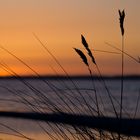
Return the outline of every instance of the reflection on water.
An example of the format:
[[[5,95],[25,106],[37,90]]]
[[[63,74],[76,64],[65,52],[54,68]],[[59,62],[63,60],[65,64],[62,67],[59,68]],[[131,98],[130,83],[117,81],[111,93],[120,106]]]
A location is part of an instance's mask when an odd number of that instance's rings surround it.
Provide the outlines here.
[[[0,80],[0,110],[7,111],[17,111],[24,112],[22,111],[31,112],[35,111],[38,112],[57,112],[56,108],[62,111],[72,113],[78,114],[97,115],[97,104],[96,104],[94,88],[91,80],[87,79],[81,79],[73,80],[77,88],[78,86],[79,92],[75,87],[70,81],[64,80],[59,81],[55,80],[46,80],[49,84],[46,83],[41,80],[37,80],[27,79],[23,82],[15,79],[9,80]],[[0,123],[5,125],[0,125],[0,140],[22,140],[24,136],[38,140],[57,139],[68,139],[69,136],[71,140],[72,139],[77,139],[81,137],[76,133],[84,133],[79,129],[68,126],[37,122],[18,119],[0,118]],[[127,117],[137,115],[134,117],[140,118],[140,112],[138,104],[138,98],[140,90],[140,80],[125,80],[124,83],[123,111],[123,117]],[[112,116],[116,117],[114,113],[113,108],[107,93],[103,84],[99,81],[95,80],[94,82],[97,94],[99,106],[99,109],[102,114],[106,116]],[[116,111],[119,113],[120,109],[120,80],[106,80],[106,84],[112,95],[113,100]],[[137,111],[135,110],[137,105]]]

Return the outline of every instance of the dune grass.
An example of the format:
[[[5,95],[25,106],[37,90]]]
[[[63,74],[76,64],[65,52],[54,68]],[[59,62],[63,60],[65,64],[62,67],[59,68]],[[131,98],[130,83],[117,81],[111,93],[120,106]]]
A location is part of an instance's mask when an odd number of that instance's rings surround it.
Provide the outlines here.
[[[36,39],[40,44],[42,48],[56,63],[63,71],[67,81],[69,81],[69,84],[64,80],[59,79],[59,75],[52,66],[52,69],[58,78],[56,80],[64,89],[60,88],[57,84],[51,82],[47,79],[41,78],[40,74],[23,60],[2,46],[0,48],[10,55],[35,74],[36,77],[38,77],[48,90],[44,92],[19,75],[13,70],[5,63],[1,61],[0,64],[2,69],[9,73],[10,75],[15,77],[22,85],[28,89],[32,94],[24,93],[18,93],[16,90],[6,86],[0,86],[0,88],[5,90],[18,98],[19,99],[13,102],[19,102],[25,105],[31,112],[22,113],[12,112],[0,112],[0,116],[8,117],[8,116],[26,119],[36,120],[36,122],[40,128],[50,139],[55,140],[63,139],[66,140],[94,140],[98,139],[103,140],[108,139],[112,140],[121,139],[132,139],[131,135],[135,136],[139,136],[138,131],[139,125],[138,127],[139,120],[135,120],[135,127],[132,123],[128,111],[123,107],[124,71],[124,55],[128,56],[135,61],[139,63],[139,60],[138,60],[129,54],[125,52],[124,47],[124,24],[125,12],[119,10],[119,15],[120,25],[122,40],[122,50],[108,43],[105,44],[115,48],[118,52],[112,52],[104,50],[96,50],[104,53],[121,54],[122,59],[121,62],[121,69],[122,73],[121,80],[121,90],[120,99],[115,98],[108,87],[105,80],[102,75],[98,63],[93,54],[95,52],[89,46],[87,42],[85,37],[81,34],[81,42],[84,49],[82,50],[74,48],[74,50],[80,57],[87,69],[88,70],[92,86],[92,89],[83,89],[79,88],[78,84],[71,78],[65,69],[61,64],[56,57],[39,38],[34,32],[33,34]],[[94,77],[93,78],[94,72],[91,68],[93,64],[98,73],[98,81],[104,88],[104,94],[108,97],[109,101],[110,107],[115,118],[106,118],[111,116],[105,112],[104,100],[98,92]],[[3,126],[11,130],[16,133],[15,136],[20,137],[27,139],[31,139],[23,134],[19,132],[19,131],[1,123],[0,122],[0,126]],[[136,117],[139,105],[140,95],[140,90],[138,96],[136,103],[133,119]],[[123,114],[128,115],[128,119],[123,118]],[[133,131],[130,131],[131,125],[135,128]],[[45,127],[47,126],[53,133],[49,132],[50,131]],[[117,110],[116,106],[120,106],[119,110]],[[48,114],[48,109],[51,112],[51,114]],[[87,102],[89,98],[91,102]],[[89,58],[92,62],[90,64]],[[43,121],[43,126],[42,124],[40,121]]]

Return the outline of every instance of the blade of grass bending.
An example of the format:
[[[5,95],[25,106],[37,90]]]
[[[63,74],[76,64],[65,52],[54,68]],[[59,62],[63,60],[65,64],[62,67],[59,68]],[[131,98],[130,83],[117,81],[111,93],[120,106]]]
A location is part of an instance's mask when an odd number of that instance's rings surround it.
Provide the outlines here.
[[[86,49],[88,53],[92,60],[93,64],[95,64],[98,71],[102,80],[103,80],[103,85],[104,83],[105,88],[107,91],[109,97],[114,110],[116,117],[118,117],[117,112],[114,105],[112,98],[109,91],[103,78],[102,77],[102,76],[97,64],[96,63],[91,51],[89,48],[88,44],[85,39],[83,35],[81,35],[82,43]]]
[[[117,115],[117,119],[118,117],[117,113],[115,110],[116,110],[115,107],[113,104],[115,104],[113,102],[113,98],[115,102],[116,100],[116,102],[120,107],[120,104],[118,100],[111,94],[103,78],[100,70],[97,64],[97,69],[99,73],[100,77],[99,79],[102,81],[106,90],[111,101],[112,107],[113,105],[114,107],[113,106],[114,110],[114,112],[116,112],[115,114]],[[130,119],[131,119],[131,117],[127,111],[123,108],[122,107],[123,110]],[[101,78],[102,79],[100,79],[100,78]]]
[[[25,99],[24,97],[22,97],[21,95],[18,95],[15,91],[13,91],[6,87],[3,86],[0,86],[2,88],[6,89],[8,92],[12,93],[13,95],[16,95],[17,97],[20,97],[23,101],[21,101],[20,103],[22,102],[24,105],[28,105],[29,106],[30,105],[31,108],[34,105],[30,103],[28,100]],[[8,72],[8,74],[12,75],[12,76],[15,76],[15,74],[13,75],[13,74],[8,67],[6,66],[6,64],[0,63],[1,66],[3,66],[1,67],[4,71]],[[36,99],[34,97],[30,95],[31,98],[35,101],[34,99]],[[22,81],[22,83],[24,83],[25,86],[25,83]],[[35,108],[35,110],[37,111],[36,109],[38,108]],[[25,101],[23,102],[23,101]]]
[[[97,109],[98,116],[100,116],[100,112],[98,100],[97,92],[95,86],[92,72],[89,66],[88,67],[88,68],[90,75],[92,79],[92,83],[95,94],[95,98]],[[101,98],[100,96],[101,100],[103,99]],[[92,98],[92,97],[91,96],[91,98]],[[103,104],[103,106],[104,106],[104,105]],[[102,115],[103,115],[103,114],[102,113]]]
[[[93,87],[95,90],[94,89],[95,97],[95,98],[97,110],[98,117],[100,117],[102,113],[102,111],[100,115],[100,110],[98,100],[98,98],[95,86],[93,77],[92,72],[89,66],[88,67],[88,68],[90,75],[92,79],[92,83]],[[99,128],[100,140],[101,140],[104,132],[100,129]]]
[[[31,104],[28,100],[26,100],[23,96],[22,99],[26,102],[23,102],[27,106],[35,113],[39,112],[39,113],[44,113],[44,112],[40,111],[41,108],[37,108],[38,107]],[[12,91],[6,87],[4,88],[4,87],[2,88],[6,89],[11,92],[10,93],[12,93]],[[13,94],[18,96],[21,97],[22,97],[14,92]],[[55,134],[57,132],[53,130],[53,128],[52,129]],[[48,122],[46,122],[51,127]],[[47,134],[50,136],[51,134],[49,135],[49,132]],[[48,131],[46,130],[45,132]],[[34,100],[34,101],[36,101]],[[28,104],[30,104],[28,105]],[[36,111],[38,111],[36,112]],[[30,106],[29,105],[30,105]],[[51,109],[50,109],[51,110]],[[40,126],[40,125],[39,125]],[[42,127],[41,127],[42,128]],[[58,136],[57,136],[58,137]]]
[[[23,101],[19,102],[22,103],[28,107],[29,107],[35,114],[37,110],[37,113],[39,111],[41,113],[37,106],[34,105],[27,100],[23,97],[22,97],[16,93],[12,91],[6,87],[1,87],[5,89],[6,89],[11,93],[14,95],[16,95],[22,98]],[[48,134],[48,136],[52,137],[51,136],[51,134],[49,132],[47,133],[47,130],[44,132]],[[39,125],[39,122],[36,122],[40,127],[42,130],[44,129]],[[24,101],[25,101],[25,102],[24,103]],[[28,104],[29,104],[29,105],[28,106]],[[40,107],[40,109],[41,109],[41,108]],[[55,132],[55,131],[54,130],[54,132]]]
[[[96,63],[97,72],[98,70],[102,83],[103,81],[103,84],[108,94],[108,96],[110,100],[115,114],[118,119],[118,116],[114,103],[110,92],[103,78],[99,68],[97,64]]]
[[[91,78],[92,78],[92,77],[92,73],[88,63],[87,59],[85,55],[81,50],[74,48],[75,50],[81,58],[85,64],[88,68]],[[95,96],[96,104],[97,108],[98,116],[100,116],[100,114],[98,102],[98,98],[96,93],[96,89],[94,92],[95,92]],[[91,58],[92,54],[89,48],[88,47],[87,43],[82,35],[83,40],[82,38],[83,41],[82,41],[86,49],[87,47],[88,51],[89,52],[91,53],[87,53],[90,55]],[[95,90],[95,86],[93,80],[93,79],[92,79],[92,83]],[[95,65],[96,63],[95,62],[95,58],[94,61]]]
[[[39,77],[41,76],[32,68],[26,63],[15,55],[1,45],[0,48],[2,49],[15,58],[24,65],[28,68]],[[47,81],[43,79],[41,80],[46,84],[53,90],[57,97],[59,97],[69,109],[73,112],[72,110],[67,104],[64,99],[61,98],[61,95],[60,97],[58,93],[57,95],[57,90],[53,89],[56,88],[57,88],[57,87]]]
[[[97,70],[99,73],[101,80],[102,81],[104,86],[106,90],[111,103],[111,104],[113,108],[113,110],[117,118],[118,118],[118,115],[116,110],[115,107],[113,100],[111,96],[111,94],[103,78],[99,68],[97,64],[97,62],[95,65],[97,69]],[[102,136],[104,132],[100,129],[99,131],[100,135],[100,140],[102,139]],[[113,136],[112,132],[111,135]],[[101,99],[102,101],[102,98]]]
[[[50,131],[49,133],[38,121],[37,123],[42,130],[53,140],[57,140],[59,139],[55,138],[55,135],[54,137],[51,133],[50,135]],[[55,131],[54,132],[56,135]],[[52,131],[53,131],[53,130],[52,129]],[[59,136],[58,135],[58,137],[59,137]]]
[[[89,56],[92,60],[92,62],[96,65],[95,59],[92,53],[86,40],[84,36],[82,34],[81,37],[82,43],[85,48],[86,49]],[[96,97],[95,101],[96,99],[96,104],[98,113],[98,117],[100,113],[99,112],[98,98],[97,96],[96,89],[95,90],[95,99]],[[92,79],[92,83],[94,88],[95,88],[95,85],[94,85],[92,73],[90,68],[89,65],[87,65],[88,67],[89,72]]]
[[[26,86],[38,97],[40,98],[38,99],[43,99],[48,102],[45,102],[47,106],[48,105],[52,105],[54,107],[55,111],[62,112],[62,110],[60,109],[55,105],[54,104],[51,100],[40,91],[34,87],[30,84],[28,83],[20,76],[10,68],[8,66],[4,66],[2,63],[1,65],[8,69],[12,74],[13,72],[13,76],[17,76],[15,77],[19,80]],[[53,109],[52,111],[54,111]]]
[[[1,68],[7,72],[12,76],[16,76],[19,81],[22,82],[26,87],[25,81],[21,78],[20,80],[19,78],[16,73],[15,73],[7,66],[5,65],[7,64],[0,63],[0,64],[2,67]],[[6,89],[6,90],[14,95],[16,95],[16,96],[21,98],[24,102],[25,105],[27,105],[27,104],[31,106],[32,108],[32,104],[27,100],[23,97],[15,92],[11,90],[7,87],[0,86],[2,88]],[[35,102],[35,98],[34,97],[30,95],[29,97],[33,99]],[[36,103],[38,104],[37,101]],[[35,111],[37,108],[36,106],[36,108]],[[10,71],[10,72],[9,73],[9,71]],[[23,81],[21,81],[21,80],[22,80]]]
[[[115,54],[119,54],[121,53],[110,51],[101,50],[95,49],[91,49],[91,51],[97,52],[95,51],[99,52],[108,53]]]
[[[63,129],[66,134],[70,133],[68,134],[70,134],[69,137],[70,138],[72,138],[72,140],[77,140],[74,135],[70,128],[68,128],[70,127],[66,125],[66,126],[63,124],[59,124]]]
[[[86,66],[88,67],[88,71],[89,71],[91,77],[92,77],[92,73],[89,66],[87,59],[85,55],[81,50],[74,48],[74,49],[78,54],[81,58]],[[95,95],[96,101],[96,103],[98,115],[99,115],[99,107],[97,99],[97,96],[95,90],[95,85],[94,88]],[[93,85],[94,85],[94,84],[93,83]]]
[[[126,52],[124,50],[123,53],[138,63],[140,63],[140,59],[138,55],[138,59],[135,58]],[[105,44],[121,52],[122,52],[122,50],[111,44],[107,42],[105,42]]]
[[[23,104],[28,105],[26,103],[28,103],[30,105],[29,107],[30,107],[33,112],[39,111],[40,113],[43,113],[42,111],[40,112],[40,109],[37,108],[37,107],[32,106],[32,104],[27,100],[24,97],[19,96],[18,94],[16,94],[17,96],[21,97],[26,102]],[[28,88],[31,85],[28,83],[27,85],[24,80],[22,79],[22,77],[18,76],[15,72],[11,70],[10,68],[7,66],[8,70],[10,70],[10,73],[12,71],[12,73],[14,73],[14,76],[16,75],[17,78],[19,79],[19,77],[21,82],[24,83],[24,85],[26,85],[27,86],[28,85]],[[57,108],[55,107],[56,110],[58,110],[59,113],[58,107]],[[3,64],[0,64],[4,66]],[[7,89],[8,91],[9,89]],[[38,104],[36,101],[34,100]],[[15,92],[14,92],[15,95]],[[10,91],[11,92],[11,90]],[[50,109],[51,110],[51,108]],[[6,65],[6,64],[5,64]],[[6,66],[5,67],[6,67]],[[22,81],[21,81],[22,80]],[[53,111],[53,110],[52,110]],[[48,124],[48,123],[47,123]],[[55,132],[55,131],[54,132]]]
[[[59,79],[59,75],[60,76],[55,69],[51,66],[50,67],[56,75],[57,78],[54,80],[56,80],[60,83],[62,83],[60,84],[64,86],[63,87],[67,88],[65,89],[58,89],[60,92],[67,91],[69,92],[65,92],[64,94],[65,98],[73,105],[74,109],[79,109],[75,111],[77,111],[78,112],[75,112],[80,114],[80,108],[73,102],[71,98],[73,98],[77,100],[79,102],[81,101],[76,97],[74,97],[74,91],[72,91],[76,89],[69,88],[69,87],[64,81]],[[67,93],[67,95],[65,95],[65,93]],[[69,97],[67,97],[68,94]],[[87,90],[86,88],[85,90]]]
[[[41,76],[32,68],[26,63],[15,55],[1,45],[0,48],[2,49],[15,58],[24,65],[28,68],[39,77]],[[58,95],[60,94],[57,94],[57,91],[53,88],[57,88],[56,89],[58,88],[52,84],[47,82],[46,80],[42,79],[44,83],[48,85],[54,92],[57,96],[59,96],[59,98],[63,99],[61,98],[62,97]],[[69,78],[77,90],[80,94],[82,97],[82,95],[73,81]],[[64,100],[62,100],[70,110],[73,112],[70,108],[66,103]],[[81,103],[80,100],[79,103]],[[57,62],[60,64],[58,61]],[[62,65],[61,67],[63,68]],[[84,98],[83,96],[82,98]],[[68,77],[68,74],[67,75]]]
[[[22,136],[17,134],[7,133],[9,132],[4,132],[0,131],[0,135],[1,134],[12,136],[21,138],[25,138]]]
[[[16,130],[2,123],[0,123],[0,125],[16,133],[22,137],[28,140],[34,140],[31,138],[27,137],[23,134]]]
[[[49,54],[54,60],[62,70],[65,74],[67,79],[70,80],[70,81],[73,85],[75,88],[77,92],[82,98],[82,100],[85,101],[83,102],[87,104],[85,100],[83,95],[82,94],[79,90],[77,86],[73,80],[72,80],[67,72],[60,63],[57,59],[51,52],[52,51],[49,51],[49,50],[38,37],[34,32],[33,34],[36,39],[41,45],[45,50],[48,54],[49,53]],[[79,103],[83,108],[84,109],[85,109],[84,105],[80,102]]]
[[[91,70],[89,66],[88,67],[88,68],[90,75],[92,79],[92,83],[93,87],[95,90],[94,89],[95,97],[96,104],[98,115],[99,117],[100,115],[100,111],[99,107],[98,98],[95,86],[93,79],[92,71]]]
[[[24,65],[32,71],[36,76],[41,77],[37,72],[26,63],[15,55],[1,45],[0,44],[0,48],[12,56]],[[55,88],[57,87],[51,84],[52,83],[49,84],[46,80],[42,79],[44,83],[46,83],[50,88],[50,84]]]
[[[92,60],[92,62],[96,65],[95,59],[90,49],[89,48],[88,44],[84,36],[82,34],[81,37],[82,43],[85,48],[86,49],[89,56]],[[100,115],[100,114],[98,102],[98,97],[96,92],[96,88],[95,91],[95,97],[96,103],[98,114],[99,117]],[[87,65],[90,75],[92,79],[92,83],[94,88],[95,88],[94,81],[93,83],[92,73],[90,68],[89,65]],[[100,140],[101,138],[101,133],[102,133],[99,129],[100,133]],[[84,60],[84,57],[83,58]]]
[[[19,79],[19,77],[20,77],[20,80],[22,80],[22,83],[24,83],[25,87],[26,85],[25,85],[25,81],[23,79],[14,72],[7,66],[7,69],[4,68],[3,67],[6,67],[6,64],[5,65],[1,63],[2,66],[4,66],[2,67],[4,71],[4,70],[7,71],[10,75],[16,76]],[[7,71],[7,69],[10,70],[11,72]],[[14,73],[14,75],[12,73]],[[69,105],[67,104],[67,106]],[[11,72],[12,72],[12,73]],[[73,112],[73,111],[72,112]]]
[[[93,63],[96,64],[95,60],[90,49],[89,48],[88,44],[86,40],[82,34],[81,36],[82,44],[83,44],[88,53],[88,54],[91,58]]]
[[[64,131],[64,127],[63,129],[60,125],[56,124],[58,130],[62,136],[61,137],[65,140],[70,140],[70,139]]]

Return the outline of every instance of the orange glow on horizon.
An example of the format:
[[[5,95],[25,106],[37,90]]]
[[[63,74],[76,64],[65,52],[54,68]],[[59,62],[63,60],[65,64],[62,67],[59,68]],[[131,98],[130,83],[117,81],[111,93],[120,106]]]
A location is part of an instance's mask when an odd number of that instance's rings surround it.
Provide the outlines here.
[[[51,0],[46,1],[40,0],[41,1],[34,0],[26,1],[19,1],[15,0],[11,1],[6,0],[0,3],[0,15],[1,19],[0,26],[0,45],[2,45],[11,52],[21,59],[26,63],[32,68],[36,70],[40,75],[53,75],[57,74],[50,68],[50,66],[54,68],[59,75],[64,75],[64,73],[48,53],[44,50],[39,42],[35,38],[32,33],[33,31],[37,34],[40,39],[58,60],[70,75],[81,75],[88,74],[88,70],[79,57],[74,51],[73,48],[80,48],[86,53],[81,43],[80,35],[83,34],[86,38],[89,45],[92,50],[93,48],[93,53],[103,74],[106,75],[116,75],[121,74],[121,54],[112,54],[94,51],[94,49],[98,50],[113,51],[118,52],[118,51],[106,45],[105,42],[108,42],[116,46],[121,49],[121,37],[119,25],[119,20],[118,9],[125,9],[126,13],[125,26],[125,51],[130,54],[137,59],[140,54],[140,43],[139,36],[140,32],[139,28],[140,22],[139,15],[140,11],[139,6],[140,2],[138,1],[117,2],[117,1],[108,2],[86,1],[82,0],[74,1],[76,0],[66,1],[61,0],[58,2],[57,0],[49,1]],[[0,59],[9,66],[13,70],[20,75],[29,75],[34,73],[7,53],[0,49],[1,56]],[[140,74],[140,69],[139,64],[135,62],[127,56],[125,56],[125,74]],[[2,69],[0,71],[0,76],[5,76],[10,75]],[[96,72],[95,66],[91,65],[92,69]]]

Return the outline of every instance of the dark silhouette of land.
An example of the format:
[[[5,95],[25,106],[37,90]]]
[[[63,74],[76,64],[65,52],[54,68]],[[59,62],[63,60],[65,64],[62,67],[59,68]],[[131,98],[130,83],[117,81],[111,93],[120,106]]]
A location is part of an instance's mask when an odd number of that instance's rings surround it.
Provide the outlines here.
[[[50,75],[45,75],[39,76],[41,77],[28,75],[26,76],[20,76],[21,78],[26,79],[41,79],[39,80],[44,79],[50,79],[54,80],[59,78],[60,79],[68,80],[67,76],[62,75],[58,76]],[[71,75],[73,76],[69,76],[69,78],[74,79],[90,79],[92,78],[88,75]],[[123,79],[124,78],[125,79],[136,80],[140,80],[140,75],[124,75]],[[120,75],[116,75],[112,76],[105,75],[103,76],[102,77],[102,78],[107,79],[113,80],[114,78],[114,80],[119,79],[121,79],[121,76]],[[0,79],[6,79],[4,80],[9,79],[18,79],[18,77],[16,76],[0,76]],[[100,77],[95,75],[95,76],[92,77],[95,79],[100,79]]]
[[[140,119],[132,119],[122,118],[121,121],[121,129],[120,126],[120,119],[109,117],[97,117],[82,115],[76,115],[64,113],[62,112],[49,114],[41,113],[23,112],[8,112],[0,111],[0,117],[15,118],[32,120],[37,121],[41,121],[54,123],[59,124],[65,124],[73,126],[82,127],[95,128],[105,130],[111,132],[120,133],[129,136],[140,136],[140,132],[139,134],[140,128]]]

